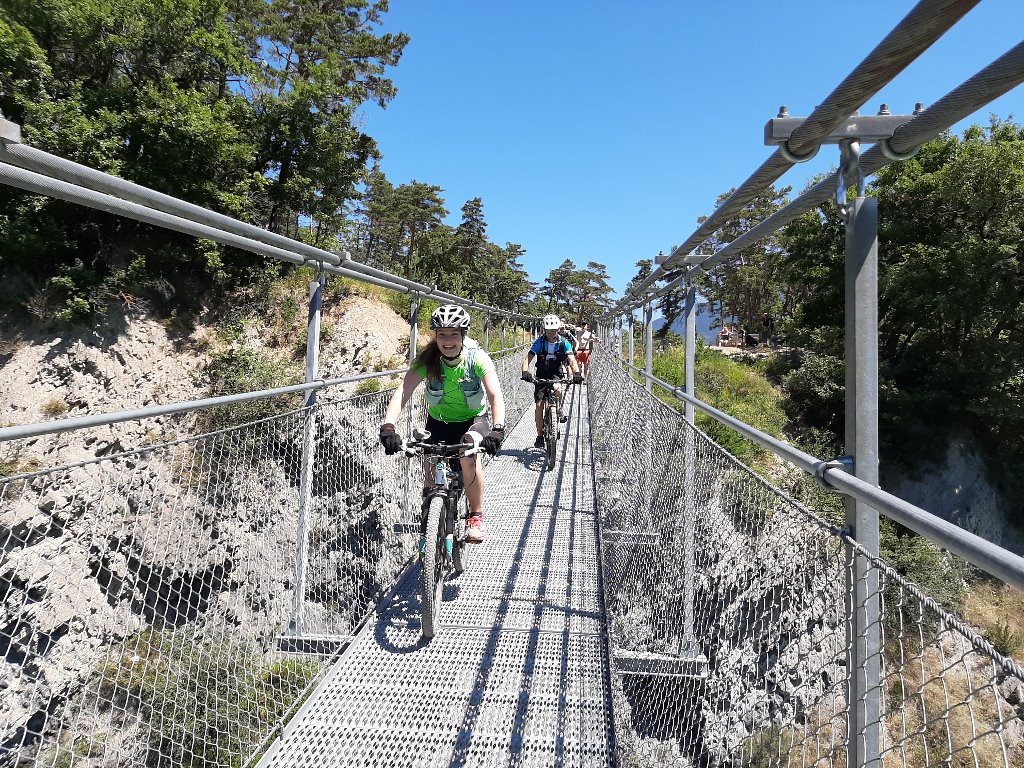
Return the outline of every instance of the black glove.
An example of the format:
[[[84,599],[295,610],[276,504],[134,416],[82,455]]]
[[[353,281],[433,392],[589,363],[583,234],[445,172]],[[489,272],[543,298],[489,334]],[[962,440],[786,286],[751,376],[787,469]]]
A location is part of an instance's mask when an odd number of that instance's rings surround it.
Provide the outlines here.
[[[496,454],[502,443],[505,437],[505,432],[503,428],[495,428],[484,437],[481,442],[481,446],[484,451],[492,456]]]
[[[534,376],[531,372],[527,371],[523,371],[521,375],[522,381],[530,383],[534,383]]]
[[[583,381],[582,373],[576,372],[573,377],[573,384],[581,385]]]
[[[400,435],[397,433],[394,425],[387,423],[380,427],[380,441],[384,448],[387,455],[393,455],[401,450],[402,442]]]

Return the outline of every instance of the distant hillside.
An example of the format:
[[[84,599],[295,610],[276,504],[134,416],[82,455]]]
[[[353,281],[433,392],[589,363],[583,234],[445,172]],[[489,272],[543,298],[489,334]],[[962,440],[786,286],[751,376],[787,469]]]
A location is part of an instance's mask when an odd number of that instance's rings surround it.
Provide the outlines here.
[[[707,304],[700,304],[698,307],[697,318],[697,334],[703,336],[708,345],[712,345],[716,343],[717,333],[721,325],[712,330],[712,323],[716,323],[718,319],[717,315],[710,312]],[[683,317],[679,317],[672,326],[671,330],[681,335],[685,333],[685,321]],[[664,326],[664,321],[661,317],[654,320],[654,327],[656,331]]]

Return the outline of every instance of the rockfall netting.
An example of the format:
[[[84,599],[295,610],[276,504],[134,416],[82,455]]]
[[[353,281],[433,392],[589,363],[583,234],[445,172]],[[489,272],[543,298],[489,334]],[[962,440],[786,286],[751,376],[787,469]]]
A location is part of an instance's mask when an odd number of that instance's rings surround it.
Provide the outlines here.
[[[327,390],[312,408],[260,401],[202,412],[177,430],[193,435],[135,448],[113,452],[70,465],[37,469],[25,460],[32,447],[6,445],[8,475],[0,479],[0,766],[241,766],[257,756],[411,560],[417,544],[402,524],[419,500],[418,476],[405,458],[384,456],[377,434],[392,388],[336,399]],[[530,390],[519,385],[519,354],[495,355],[512,425],[532,403]],[[303,482],[303,442],[313,446],[312,472]],[[421,397],[414,397],[413,420],[422,424]],[[308,510],[300,527],[300,507]]]
[[[938,765],[1011,768],[1024,765],[1024,679],[1021,668],[879,558],[870,556],[854,541],[744,466],[633,379],[610,354],[593,357],[590,384],[592,431],[602,535],[605,595],[615,670],[613,676],[616,734],[622,766],[846,766],[849,724],[848,675],[862,676],[868,700],[855,703],[880,733],[881,766],[907,768]],[[872,680],[865,668],[848,670],[848,608],[855,573],[865,573],[859,594],[873,592],[880,609],[881,648],[873,656],[882,669]]]

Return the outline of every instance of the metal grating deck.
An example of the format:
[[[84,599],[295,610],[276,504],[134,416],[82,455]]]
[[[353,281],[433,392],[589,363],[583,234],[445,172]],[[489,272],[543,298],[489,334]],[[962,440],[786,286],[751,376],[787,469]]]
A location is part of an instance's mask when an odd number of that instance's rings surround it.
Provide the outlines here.
[[[441,630],[430,644],[420,642],[417,584],[418,564],[407,570],[391,594],[260,760],[259,767],[328,766],[609,766],[614,764],[607,653],[602,634],[604,620],[598,582],[598,538],[585,388],[574,387],[556,469],[545,472],[542,451],[531,448],[535,434],[531,411],[520,421],[487,471],[487,542],[477,548],[470,570],[444,584]]]

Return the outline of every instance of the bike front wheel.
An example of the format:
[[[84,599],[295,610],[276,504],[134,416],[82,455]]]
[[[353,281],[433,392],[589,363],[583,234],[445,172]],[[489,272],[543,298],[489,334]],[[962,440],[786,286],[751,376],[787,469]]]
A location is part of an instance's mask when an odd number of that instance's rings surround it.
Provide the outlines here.
[[[421,633],[424,638],[433,638],[439,623],[445,555],[445,541],[446,535],[444,510],[445,500],[441,495],[430,498],[427,514],[426,537],[425,546],[421,555]]]
[[[545,444],[548,470],[553,470],[555,465],[555,458],[557,442],[557,420],[555,416],[556,410],[554,406],[550,405],[545,410]]]

